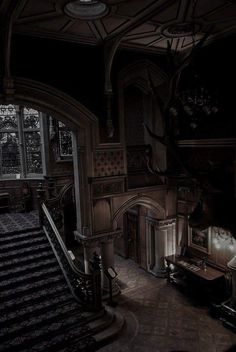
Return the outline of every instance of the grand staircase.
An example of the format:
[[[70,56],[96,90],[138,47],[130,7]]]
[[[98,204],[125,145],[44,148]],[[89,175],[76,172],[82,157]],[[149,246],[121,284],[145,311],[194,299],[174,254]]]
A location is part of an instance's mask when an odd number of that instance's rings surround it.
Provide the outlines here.
[[[16,233],[0,235],[0,351],[5,352],[55,352],[94,351],[118,332],[123,324],[122,318],[102,307],[97,310],[87,311],[87,307],[80,303],[69,287],[61,266],[44,231],[40,229],[26,230]]]

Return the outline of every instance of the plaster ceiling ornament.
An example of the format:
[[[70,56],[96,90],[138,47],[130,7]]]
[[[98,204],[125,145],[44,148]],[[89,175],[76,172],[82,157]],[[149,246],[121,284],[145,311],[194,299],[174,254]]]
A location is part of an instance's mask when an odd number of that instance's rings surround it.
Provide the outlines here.
[[[97,0],[74,0],[76,1],[71,1],[66,4],[64,8],[64,10],[65,14],[72,18],[76,19],[85,20],[93,20],[101,18],[107,14],[108,12],[108,8],[106,4]]]
[[[201,25],[200,23],[186,22],[180,22],[176,23],[169,23],[167,26],[165,25],[162,30],[162,33],[165,37],[170,38],[178,38],[192,36],[196,33],[200,31],[201,27]]]

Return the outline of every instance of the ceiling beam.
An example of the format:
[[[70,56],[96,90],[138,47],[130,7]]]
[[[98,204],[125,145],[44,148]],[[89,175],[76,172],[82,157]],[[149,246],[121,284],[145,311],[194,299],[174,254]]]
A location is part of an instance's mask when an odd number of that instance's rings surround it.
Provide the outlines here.
[[[177,0],[160,0],[158,1],[156,0],[140,13],[132,18],[131,20],[127,22],[122,26],[112,32],[112,34],[108,35],[105,40],[110,41],[108,40],[113,40],[116,38],[122,38],[131,31],[144,23],[149,20],[161,11],[167,8]]]

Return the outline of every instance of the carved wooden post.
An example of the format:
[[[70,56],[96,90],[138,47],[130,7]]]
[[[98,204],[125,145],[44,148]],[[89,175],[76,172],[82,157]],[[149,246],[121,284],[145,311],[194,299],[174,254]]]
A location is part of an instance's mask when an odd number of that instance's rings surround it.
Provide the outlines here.
[[[36,189],[37,195],[38,210],[39,216],[39,221],[41,228],[43,225],[43,214],[42,205],[45,199],[45,189],[44,191],[42,183],[39,183],[37,190]]]
[[[99,256],[95,251],[93,254],[92,260],[91,258],[89,262],[90,270],[91,274],[92,272],[93,280],[93,298],[94,308],[96,309],[100,309],[102,304],[101,285],[101,260]]]

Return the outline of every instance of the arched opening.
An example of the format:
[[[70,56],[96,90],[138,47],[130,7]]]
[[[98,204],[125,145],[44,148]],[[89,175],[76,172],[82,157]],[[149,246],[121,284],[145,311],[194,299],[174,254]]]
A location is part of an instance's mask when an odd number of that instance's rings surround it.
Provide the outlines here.
[[[175,219],[165,220],[165,211],[155,200],[144,196],[142,197],[137,197],[123,205],[116,213],[114,217],[114,225],[121,229],[122,236],[116,239],[114,245],[115,253],[125,258],[129,258],[138,264],[142,268],[159,277],[165,276],[166,273],[164,259],[165,256],[173,254],[176,246],[175,241]]]
[[[63,93],[53,88],[37,82],[25,79],[15,78],[15,90],[16,94],[5,102],[4,97],[0,96],[0,103],[2,108],[1,123],[5,121],[5,127],[1,126],[1,151],[7,149],[8,159],[2,158],[1,170],[10,177],[0,178],[0,188],[6,188],[6,182],[11,182],[8,188],[19,190],[25,181],[29,187],[33,200],[33,208],[36,208],[36,191],[38,184],[43,182],[47,184],[47,190],[49,197],[60,197],[59,202],[62,207],[62,212],[68,230],[71,223],[68,219],[72,213],[76,216],[76,230],[82,233],[84,228],[91,228],[91,212],[87,198],[82,195],[88,194],[85,181],[92,173],[91,148],[97,140],[97,118],[81,104]],[[28,128],[25,124],[26,118],[23,114],[16,122],[16,130],[10,130],[11,125],[10,120],[15,117],[9,110],[14,106],[23,111],[28,109]],[[68,187],[72,182],[76,188],[76,192],[71,193],[70,207],[65,200],[65,194],[62,195],[63,187]],[[12,143],[6,143],[7,139],[15,137],[21,137],[20,143],[15,142],[15,149],[12,148]],[[4,117],[4,113],[8,109],[8,122]],[[38,164],[38,168],[32,169],[32,165]],[[37,134],[38,138],[34,138],[33,134]],[[15,116],[20,115],[18,111]],[[16,155],[12,155],[14,150]],[[23,191],[26,192],[26,186]]]

